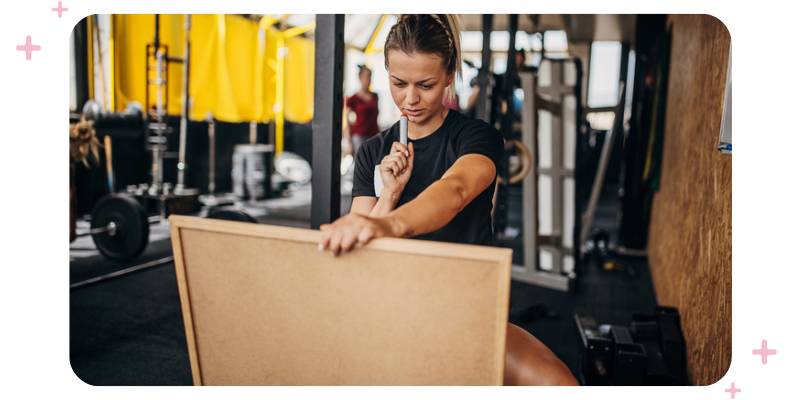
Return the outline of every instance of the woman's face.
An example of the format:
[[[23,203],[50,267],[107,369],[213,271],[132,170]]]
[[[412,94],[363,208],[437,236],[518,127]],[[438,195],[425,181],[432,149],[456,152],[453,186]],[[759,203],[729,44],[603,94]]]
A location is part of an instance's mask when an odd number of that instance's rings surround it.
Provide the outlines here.
[[[446,87],[452,82],[453,74],[448,74],[446,70],[442,65],[442,58],[436,55],[416,53],[412,55],[408,55],[400,51],[390,51],[388,55],[388,65],[391,93],[394,101],[400,111],[408,116],[409,122],[423,125],[442,116],[444,106],[442,102]]]
[[[371,80],[371,72],[369,69],[363,68],[360,73],[359,76],[362,86],[367,88],[370,86]]]

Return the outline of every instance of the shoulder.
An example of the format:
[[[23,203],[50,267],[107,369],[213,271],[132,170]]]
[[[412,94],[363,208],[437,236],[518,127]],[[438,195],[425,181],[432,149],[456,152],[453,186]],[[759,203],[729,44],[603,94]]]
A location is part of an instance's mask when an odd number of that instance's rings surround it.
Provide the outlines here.
[[[454,120],[452,124],[451,138],[457,158],[467,154],[479,154],[490,158],[498,169],[499,167],[504,145],[504,141],[500,132],[489,124],[482,120],[472,118],[459,114]]]
[[[469,117],[453,110],[449,111],[455,114],[451,126],[451,133],[456,140],[471,137],[478,136],[490,140],[499,140],[502,144],[502,136],[499,131],[485,121]]]
[[[385,129],[374,136],[366,140],[361,146],[373,159],[379,157],[384,150],[391,147],[391,143],[395,141],[397,136],[396,129],[396,124],[391,127],[386,129]]]

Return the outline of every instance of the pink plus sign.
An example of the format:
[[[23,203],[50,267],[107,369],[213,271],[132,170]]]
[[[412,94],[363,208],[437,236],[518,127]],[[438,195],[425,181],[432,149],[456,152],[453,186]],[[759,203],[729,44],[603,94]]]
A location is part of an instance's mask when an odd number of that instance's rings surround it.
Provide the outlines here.
[[[767,364],[767,359],[768,355],[773,355],[777,354],[777,351],[773,349],[768,349],[767,346],[767,342],[766,340],[762,340],[762,345],[761,349],[756,349],[752,351],[752,354],[756,355],[760,355],[762,358],[762,364]]]
[[[735,388],[735,383],[732,382],[731,387],[730,389],[725,389],[725,392],[727,392],[731,393],[731,399],[733,399],[735,398],[735,394],[742,391],[743,390]]]
[[[32,45],[30,36],[26,36],[26,44],[24,45],[19,45],[15,48],[19,51],[25,51],[26,53],[26,59],[29,60],[31,59],[31,55],[32,51],[37,51],[41,50],[41,46],[37,45]]]
[[[68,11],[68,8],[62,8],[62,2],[60,1],[58,2],[58,6],[59,7],[50,9],[53,11],[57,11],[60,19],[62,16],[62,12],[67,11]]]

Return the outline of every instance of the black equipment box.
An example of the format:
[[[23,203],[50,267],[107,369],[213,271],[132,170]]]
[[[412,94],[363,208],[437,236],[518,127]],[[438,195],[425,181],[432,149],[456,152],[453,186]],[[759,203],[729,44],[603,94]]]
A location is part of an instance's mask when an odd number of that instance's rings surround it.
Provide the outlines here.
[[[652,314],[633,314],[630,327],[614,325],[598,325],[594,318],[589,316],[574,316],[582,341],[581,384],[589,386],[597,386],[610,385],[615,386],[684,385],[686,381],[686,347],[680,324],[680,317],[677,309],[670,307],[656,307]]]

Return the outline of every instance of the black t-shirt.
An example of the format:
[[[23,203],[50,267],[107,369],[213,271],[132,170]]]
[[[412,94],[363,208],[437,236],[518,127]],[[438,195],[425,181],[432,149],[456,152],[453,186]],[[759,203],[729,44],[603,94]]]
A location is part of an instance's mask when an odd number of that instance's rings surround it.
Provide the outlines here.
[[[413,144],[415,155],[414,166],[409,180],[397,204],[397,208],[414,199],[447,171],[459,157],[468,154],[479,154],[488,157],[498,170],[503,149],[503,139],[498,131],[483,121],[469,118],[457,112],[450,111],[440,127],[433,133],[416,141],[409,138],[409,143]],[[437,241],[486,245],[492,245],[492,227],[491,218],[492,200],[495,188],[496,175],[493,182],[445,226],[433,232],[416,236],[413,238]],[[399,122],[362,144],[357,153],[352,193],[353,197],[364,196],[378,197],[382,182],[377,168],[385,156],[390,155],[392,143],[399,140]]]

